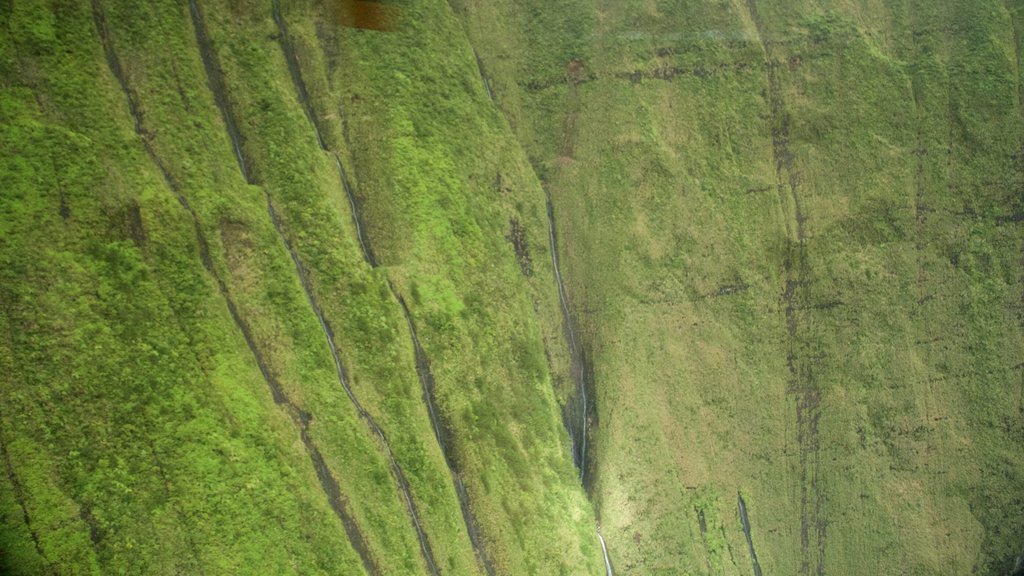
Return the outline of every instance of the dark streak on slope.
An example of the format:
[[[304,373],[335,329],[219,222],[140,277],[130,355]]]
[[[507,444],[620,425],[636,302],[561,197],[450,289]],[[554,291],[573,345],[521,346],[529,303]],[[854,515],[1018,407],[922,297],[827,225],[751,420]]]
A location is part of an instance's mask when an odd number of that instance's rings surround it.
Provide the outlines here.
[[[591,480],[586,474],[588,464],[587,453],[588,421],[597,419],[597,412],[593,402],[588,403],[588,388],[593,393],[593,374],[582,344],[577,338],[574,317],[572,316],[568,296],[561,277],[557,248],[557,235],[553,205],[547,184],[543,184],[546,198],[546,208],[549,231],[549,240],[554,272],[563,316],[563,327],[569,346],[571,376],[577,387],[577,394],[569,398],[564,408],[563,415],[564,424],[570,436],[573,460],[580,472],[580,480],[585,492],[590,496],[592,487]],[[598,525],[595,529],[600,542],[607,575],[612,576],[613,570],[605,541]],[[595,515],[599,518],[598,511],[595,506]]]
[[[377,263],[363,231],[364,227],[353,190],[346,171],[337,153],[330,151],[328,146],[323,137],[319,119],[314,108],[306,86],[301,74],[301,67],[285,21],[281,12],[279,0],[272,0],[272,16],[278,30],[278,39],[285,57],[287,64],[299,102],[312,126],[319,146],[324,151],[332,153],[347,198],[351,209],[353,222],[364,258],[372,267],[376,267]]]
[[[34,547],[39,557],[48,570],[49,574],[56,575],[57,572],[47,559],[41,544],[39,536],[33,527],[30,515],[25,504],[26,496],[25,490],[14,470],[3,434],[3,429],[0,425],[0,452],[8,481],[12,488],[14,498],[22,512],[22,518],[33,542]],[[0,423],[2,423],[2,415],[0,415]]]
[[[582,344],[578,339],[575,319],[572,315],[569,299],[562,279],[557,248],[557,234],[553,204],[549,187],[535,161],[531,159],[534,171],[544,188],[548,226],[550,251],[563,319],[563,330],[569,346],[570,364],[570,375],[576,387],[576,394],[568,399],[563,409],[563,422],[570,437],[573,462],[579,471],[581,483],[589,496],[591,490],[587,473],[588,462],[587,457],[588,421],[597,421],[597,412],[593,402],[588,402],[588,390],[592,391],[592,371]],[[576,132],[576,117],[580,108],[579,85],[597,78],[592,72],[584,73],[584,62],[574,59],[567,64],[565,80],[567,84],[570,110],[564,121],[562,139],[562,156],[571,160],[574,154]],[[482,81],[491,99],[495,100],[483,63],[475,49],[471,46]],[[459,12],[448,0],[453,12]],[[597,530],[603,546],[605,541]]]
[[[698,526],[702,542],[706,549],[707,545],[707,523],[705,514],[702,508],[696,507],[695,509],[698,521]],[[711,555],[709,551],[705,556],[705,564],[709,575],[715,573],[711,564]]]
[[[195,0],[189,0],[190,12],[194,26],[196,38],[209,86],[226,127],[240,169],[246,181],[254,184],[243,151],[244,140],[239,131],[233,115],[229,113],[230,103],[227,97],[227,91],[224,85],[222,73],[213,48],[208,36],[202,14]]]
[[[481,81],[489,98],[494,103],[496,99],[491,87],[490,78],[486,71],[482,61],[474,46],[469,41],[468,36],[466,39],[472,51],[478,70]],[[459,7],[455,5],[452,0],[448,0],[447,3],[452,13],[458,18],[466,16],[466,10],[465,6]]]
[[[333,153],[334,157],[350,207],[353,222],[362,253],[366,262],[372,267],[376,267],[378,264],[364,231],[365,227],[351,183],[337,153]]]
[[[273,18],[278,29],[281,48],[285,56],[298,98],[313,127],[320,149],[332,153],[347,197],[349,201],[353,220],[364,259],[373,268],[378,264],[363,233],[363,224],[347,174],[336,152],[331,152],[323,138],[317,116],[301,73],[301,68],[281,11],[279,0],[273,0],[272,5]],[[389,282],[389,288],[401,305],[410,330],[416,356],[417,371],[424,391],[424,398],[439,445],[450,471],[467,531],[478,560],[489,574],[493,574],[493,569],[484,554],[477,532],[475,522],[470,513],[466,490],[446,449],[433,400],[433,379],[425,353],[419,343],[410,313],[403,299]],[[420,528],[412,501],[408,493],[408,487],[404,486],[409,510],[413,517],[424,556],[432,573],[436,574],[437,570],[426,536]],[[404,476],[392,456],[392,464],[401,484],[405,483]],[[358,404],[353,395],[349,392],[350,397],[374,429],[376,425]],[[293,259],[301,277],[303,273],[301,264],[292,251]],[[383,433],[377,428],[377,432],[383,440]]]
[[[553,267],[563,318],[563,329],[569,347],[571,376],[578,392],[566,402],[563,415],[565,425],[570,435],[573,460],[580,473],[580,480],[589,494],[589,480],[586,474],[587,468],[587,458],[588,422],[595,409],[588,400],[588,390],[591,385],[590,371],[583,346],[577,335],[576,323],[571,311],[570,301],[561,276],[558,249],[554,209],[549,189],[544,185],[549,232],[549,241]]]
[[[380,574],[380,570],[372,556],[360,529],[346,508],[347,499],[342,493],[338,483],[331,473],[309,433],[309,426],[314,416],[295,405],[288,397],[258,350],[247,323],[242,318],[229,294],[226,286],[214,267],[205,236],[200,226],[198,216],[189,205],[162,165],[162,171],[181,202],[191,214],[200,248],[201,261],[216,281],[233,319],[251,351],[276,404],[285,406],[288,413],[299,428],[300,436],[313,464],[314,470],[334,512],[341,521],[352,546],[358,554],[366,571],[372,575]],[[240,169],[248,182],[250,177],[241,149],[240,137],[229,109],[222,79],[207,37],[201,13],[194,0],[190,0],[190,9],[208,82],[231,138]]]
[[[461,478],[460,467],[449,452],[451,427],[442,414],[437,411],[434,390],[435,381],[430,368],[430,361],[420,343],[410,311],[404,299],[389,283],[392,292],[401,305],[413,342],[417,372],[423,391],[423,399],[427,405],[432,426],[443,456],[450,472],[468,535],[480,566],[491,576],[495,574],[494,567],[487,554],[479,534],[476,522],[469,505],[468,493]]]
[[[366,422],[372,433],[378,437],[389,461],[393,475],[403,496],[417,535],[425,561],[431,573],[437,576],[438,572],[427,537],[420,524],[417,512],[408,483],[396,459],[384,432],[354,394],[349,385],[347,375],[335,342],[333,333],[315,297],[305,269],[289,240],[284,235],[280,220],[268,195],[267,200],[268,212],[290,256],[309,304],[319,322],[328,344],[334,363],[339,382],[360,416]]]
[[[554,272],[563,319],[563,330],[569,346],[571,378],[576,386],[576,394],[569,398],[564,408],[563,419],[570,436],[573,453],[573,460],[580,472],[580,480],[589,496],[591,489],[591,479],[587,476],[588,467],[593,463],[588,461],[589,423],[598,417],[591,394],[593,385],[592,372],[583,344],[578,337],[577,324],[571,310],[570,300],[561,274],[558,250],[556,220],[550,187],[542,180],[545,194],[549,233],[549,242]],[[567,99],[569,109],[563,124],[560,161],[571,161],[575,155],[576,121],[581,106],[578,87],[585,79],[585,65],[581,60],[573,59],[566,66]]]
[[[303,266],[290,242],[285,235],[268,193],[266,195],[268,212],[278,235],[284,244],[291,258],[308,301],[322,328],[335,364],[337,374],[340,383],[360,415],[380,439],[390,461],[391,467],[411,515],[427,563],[433,574],[437,573],[429,546],[420,526],[405,477],[397,463],[389,445],[382,431],[358,401],[349,387],[331,330],[324,317],[314,296]],[[248,182],[254,184],[241,152],[241,142],[235,139],[239,134],[230,128],[236,125],[233,120],[226,94],[222,93],[216,99],[223,115],[235,148],[241,171]],[[224,90],[219,67],[215,64],[213,52],[201,50],[207,73],[218,77],[209,79],[210,89],[217,88]],[[206,34],[201,15],[194,0],[190,0],[197,39],[206,39]],[[366,570],[372,574],[381,572],[370,556],[364,540],[358,548]],[[317,474],[327,478],[331,477],[321,457],[317,470]],[[305,426],[302,431],[304,443],[309,439]],[[210,41],[205,40],[207,48]]]
[[[494,569],[484,549],[475,520],[471,513],[468,494],[460,475],[458,465],[450,455],[447,440],[450,436],[450,427],[436,409],[434,390],[434,379],[429,367],[430,362],[419,341],[411,313],[404,299],[389,281],[389,289],[401,306],[411,335],[418,377],[423,389],[423,396],[440,449],[450,472],[468,536],[480,566],[489,575],[494,575]],[[330,150],[323,138],[316,113],[301,74],[301,68],[288,32],[286,23],[281,13],[278,0],[272,3],[274,20],[278,27],[281,46],[287,60],[298,97],[315,131],[318,142],[322,150],[332,153],[349,203],[358,240],[365,262],[374,269],[378,264],[364,233],[364,226],[351,183],[337,153]]]
[[[741,494],[738,492],[738,507],[743,531],[747,541],[753,567],[754,576],[762,576],[762,571],[758,561],[752,539],[750,525],[748,517],[746,504]]]
[[[473,47],[472,49],[480,77],[487,94],[491,101],[496,101],[496,99],[492,89],[490,79],[486,72],[482,61],[479,55]]]
[[[570,365],[570,375],[577,387],[577,394],[569,398],[563,409],[563,423],[570,438],[573,462],[580,472],[580,480],[588,499],[591,495],[590,480],[586,474],[587,464],[587,430],[588,419],[592,419],[596,425],[598,416],[595,405],[587,403],[587,389],[593,386],[592,367],[588,362],[582,346],[576,339],[575,321],[571,314],[568,297],[562,280],[557,252],[557,233],[555,225],[554,209],[549,188],[536,162],[531,158],[531,165],[545,192],[546,212],[548,222],[549,242],[560,305],[563,317],[563,330],[569,343]],[[563,126],[563,147],[569,155],[574,154],[575,132],[575,116],[578,112],[580,104],[578,85],[597,79],[593,72],[582,74],[583,62],[573,59],[567,68],[566,80],[569,86],[570,111]],[[607,547],[599,526],[599,513],[595,505],[594,511],[598,521],[595,530],[600,542],[607,575],[612,576],[613,570]],[[475,48],[471,46],[482,81],[491,100],[496,102],[483,62]],[[507,123],[512,125],[504,109],[498,106]]]
[[[201,258],[208,271],[213,272],[205,239],[199,227],[198,218],[181,193],[179,187],[153,148],[150,134],[145,130],[142,113],[138,104],[137,96],[130,86],[126,75],[112,43],[103,8],[99,0],[92,0],[92,8],[95,26],[103,47],[108,66],[124,93],[136,132],[149,158],[159,170],[163,178],[180,203],[191,214],[200,249]],[[196,542],[189,532],[185,535],[199,575],[205,574]],[[90,534],[94,544],[98,544],[100,531],[92,514],[83,506],[82,518],[90,526]],[[164,480],[165,493],[169,494],[168,486],[161,461],[155,459],[161,476]],[[184,520],[184,515],[179,506],[172,505],[179,520]],[[214,273],[223,294],[227,290]],[[234,307],[228,299],[229,309]]]
[[[272,0],[272,17],[278,30],[278,39],[286,60],[287,66],[296,91],[298,100],[313,128],[319,145],[322,150],[328,150],[323,139],[318,119],[314,112],[306,85],[301,76],[301,68],[285,22],[281,13],[279,0]]]
[[[787,366],[790,376],[787,390],[796,396],[797,439],[799,452],[801,564],[800,574],[810,575],[812,558],[816,561],[814,573],[819,576],[825,575],[825,553],[827,522],[822,513],[825,495],[820,488],[820,443],[818,431],[821,395],[810,360],[813,350],[808,350],[810,343],[800,341],[801,310],[813,310],[814,306],[801,306],[799,302],[808,300],[809,271],[804,224],[806,219],[801,206],[798,174],[794,168],[794,156],[789,147],[790,116],[785,108],[779,71],[780,63],[775,59],[756,5],[756,0],[746,0],[746,5],[764,52],[766,61],[767,90],[770,112],[772,149],[780,203],[784,211],[788,243],[784,261],[785,285],[783,299],[788,340]],[[812,526],[816,547],[811,548]]]

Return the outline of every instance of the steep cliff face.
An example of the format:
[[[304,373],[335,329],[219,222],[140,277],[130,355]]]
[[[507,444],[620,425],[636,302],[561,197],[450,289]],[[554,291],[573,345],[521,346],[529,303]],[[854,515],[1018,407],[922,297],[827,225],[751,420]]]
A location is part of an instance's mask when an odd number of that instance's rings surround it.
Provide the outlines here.
[[[286,574],[1005,574],[1019,568],[1024,528],[1024,295],[1024,127],[1020,60],[1024,7],[1012,2],[662,2],[412,1],[388,3],[391,32],[349,28],[341,0],[9,0],[0,7],[0,554],[3,573]]]
[[[592,431],[593,501],[616,566],[626,572],[781,574],[1009,573],[1020,553],[1022,393],[1021,355],[1022,137],[1020,62],[1021,5],[996,2],[736,2],[566,3],[559,5],[462,1],[457,10],[487,72],[497,101],[552,197],[558,219],[562,269],[593,369],[598,425]]]

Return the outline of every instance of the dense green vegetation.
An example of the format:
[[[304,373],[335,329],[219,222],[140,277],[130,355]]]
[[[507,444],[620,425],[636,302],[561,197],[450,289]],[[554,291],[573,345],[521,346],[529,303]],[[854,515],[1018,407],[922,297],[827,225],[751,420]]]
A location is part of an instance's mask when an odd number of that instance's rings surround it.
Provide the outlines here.
[[[576,3],[561,10],[466,1],[462,10],[468,32],[492,75],[498,101],[554,196],[565,247],[565,274],[592,352],[598,400],[595,504],[619,569],[639,573],[752,573],[733,494],[739,489],[747,500],[755,543],[764,573],[1007,573],[1022,550],[1021,529],[1021,211],[1020,6],[986,2],[723,3],[661,2],[638,5]],[[535,51],[539,36],[560,44]],[[728,555],[713,528],[721,522]]]
[[[341,0],[7,0],[0,10],[0,574],[604,574],[599,525],[617,574],[1009,574],[1024,553],[1024,260],[1024,3],[981,0],[634,2],[471,0],[393,2],[394,32],[340,27]],[[587,428],[586,485],[581,484],[566,426]],[[563,316],[549,236],[554,224],[570,324]],[[575,419],[580,373],[592,398],[585,424]]]

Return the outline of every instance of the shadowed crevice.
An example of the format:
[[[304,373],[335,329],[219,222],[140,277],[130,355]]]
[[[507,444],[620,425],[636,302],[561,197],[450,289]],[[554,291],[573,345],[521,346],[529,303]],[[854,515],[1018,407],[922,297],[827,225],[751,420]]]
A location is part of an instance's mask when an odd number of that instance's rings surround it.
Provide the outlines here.
[[[0,427],[0,455],[2,459],[7,479],[11,486],[14,498],[22,514],[22,520],[30,536],[37,554],[42,562],[46,567],[48,574],[55,576],[59,573],[47,558],[40,541],[39,535],[33,527],[32,520],[25,503],[27,498],[24,487],[14,470],[7,447],[7,443],[4,437],[2,425]],[[2,423],[2,415],[0,415],[0,423]]]
[[[337,378],[344,391],[360,416],[365,422],[373,435],[378,437],[390,465],[391,470],[408,511],[418,538],[424,560],[430,572],[436,576],[438,571],[428,539],[419,521],[419,515],[406,478],[394,455],[386,435],[355,395],[349,384],[346,370],[341,360],[332,329],[324,316],[312,289],[308,274],[291,243],[284,234],[280,219],[268,195],[267,200],[267,208],[274,226],[291,259],[308,303],[319,323],[325,338],[334,363]]]
[[[275,226],[290,255],[309,304],[317,317],[329,345],[335,364],[337,376],[348,397],[371,430],[381,441],[415,529],[423,558],[432,575],[439,574],[428,538],[419,520],[419,515],[406,478],[394,455],[384,432],[361,404],[349,386],[345,370],[335,344],[332,330],[323,315],[308,279],[308,275],[296,252],[284,234],[280,221],[268,194],[267,201],[268,211]],[[278,31],[279,43],[286,60],[297,97],[312,127],[321,150],[330,152],[323,138],[318,119],[301,73],[301,68],[278,1],[274,0],[272,4],[272,16]],[[344,168],[337,154],[332,152],[347,197],[350,203],[359,241],[364,257],[371,266],[375,266],[375,261],[362,232],[362,223],[358,213],[354,196]]]
[[[350,206],[353,223],[364,259],[373,267],[377,267],[377,262],[364,231],[365,227],[358,205],[359,205],[347,173],[338,153],[331,150],[323,137],[322,127],[301,72],[301,65],[281,10],[279,0],[273,0],[272,5],[272,16],[278,31],[278,40],[285,58],[298,100],[313,129],[316,139],[321,150],[332,154],[345,194]]]
[[[468,494],[461,478],[460,467],[449,451],[451,432],[451,425],[436,408],[435,381],[430,368],[430,361],[418,338],[412,315],[404,299],[389,282],[389,287],[401,306],[411,335],[414,350],[417,373],[423,392],[423,398],[428,410],[434,433],[451,475],[465,525],[478,562],[488,575],[494,576],[495,572],[493,565],[487,554],[479,534],[476,520],[471,511]]]
[[[742,527],[748,546],[753,568],[754,576],[762,576],[762,571],[758,561],[751,534],[751,529],[747,511],[747,507],[741,493],[738,493],[738,508]]]
[[[231,112],[231,105],[223,79],[223,75],[212,44],[209,38],[202,13],[196,0],[189,0],[189,7],[199,51],[206,75],[207,83],[220,112],[228,134],[241,172],[248,183],[255,184],[243,151],[244,140],[237,127],[234,116]]]
[[[289,398],[257,347],[250,328],[239,312],[223,280],[213,264],[208,242],[197,214],[187,201],[180,188],[146,139],[140,116],[136,116],[136,123],[148,153],[183,206],[191,215],[203,266],[213,278],[233,320],[251,352],[275,403],[283,406],[299,430],[300,436],[314,469],[315,473],[332,509],[341,522],[351,544],[359,556],[367,572],[372,575],[380,574],[380,570],[372,556],[360,529],[347,509],[347,502],[337,481],[330,472],[320,452],[308,432],[313,416],[296,405]],[[245,159],[242,154],[241,139],[230,111],[222,78],[208,39],[200,10],[194,0],[190,0],[190,11],[209,86],[223,118],[241,171],[247,182],[252,183]],[[122,74],[119,78],[130,102],[135,99]],[[118,65],[112,68],[117,76],[121,69]],[[137,110],[137,105],[130,104],[131,110]],[[117,62],[116,56],[107,60]]]
[[[485,69],[484,65],[480,57],[475,48],[472,48],[474,57],[482,83],[489,98],[492,102],[496,101],[491,84],[491,80]]]
[[[549,235],[549,242],[555,278],[563,320],[563,330],[569,349],[571,378],[575,386],[576,393],[566,402],[563,413],[563,419],[570,436],[573,461],[579,471],[580,480],[588,494],[592,488],[588,474],[588,452],[589,422],[596,418],[596,408],[591,400],[592,384],[592,370],[589,366],[583,344],[578,336],[577,325],[571,310],[571,304],[563,282],[558,255],[558,246],[555,214],[550,192],[545,185],[546,205]]]
[[[577,392],[569,398],[563,409],[563,422],[570,436],[573,461],[579,471],[581,484],[588,498],[592,498],[592,475],[587,475],[588,467],[595,467],[594,461],[588,459],[588,449],[589,423],[597,421],[598,416],[595,402],[589,400],[593,397],[594,389],[593,367],[578,336],[575,319],[572,314],[569,298],[563,282],[558,255],[557,231],[554,208],[548,186],[542,181],[545,194],[549,236],[549,246],[562,316],[563,331],[569,348],[570,362],[570,374]],[[613,570],[606,543],[600,530],[599,513],[595,506],[595,515],[599,519],[595,529],[600,543],[607,576],[613,576]]]

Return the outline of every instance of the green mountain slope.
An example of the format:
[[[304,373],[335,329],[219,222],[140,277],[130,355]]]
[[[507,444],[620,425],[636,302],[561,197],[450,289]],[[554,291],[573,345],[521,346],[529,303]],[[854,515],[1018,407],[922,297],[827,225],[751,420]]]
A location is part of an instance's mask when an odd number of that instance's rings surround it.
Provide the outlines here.
[[[345,28],[338,21],[351,2],[292,0],[8,0],[0,15],[0,574],[608,574],[1010,574],[1024,552],[1024,347],[1022,282],[1024,242],[1023,4],[987,1],[761,2],[395,1],[391,33]]]

